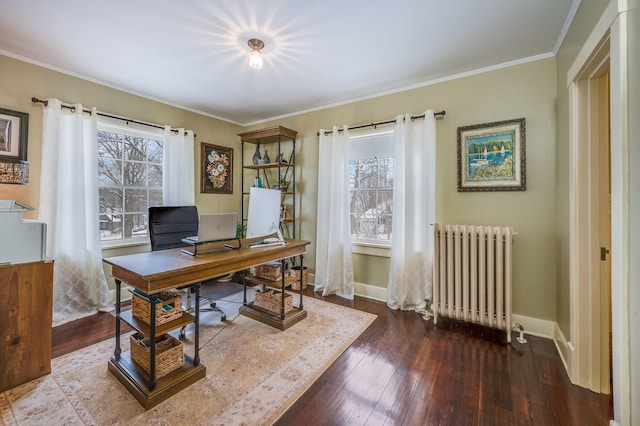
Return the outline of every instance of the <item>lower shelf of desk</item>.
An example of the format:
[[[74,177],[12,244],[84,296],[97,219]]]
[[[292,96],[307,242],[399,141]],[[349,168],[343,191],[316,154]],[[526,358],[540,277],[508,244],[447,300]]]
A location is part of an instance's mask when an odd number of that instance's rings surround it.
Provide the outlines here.
[[[193,361],[189,356],[185,355],[185,362],[182,367],[157,380],[157,384],[153,390],[149,390],[147,383],[149,382],[149,375],[136,365],[131,359],[130,351],[121,353],[119,360],[112,356],[108,363],[108,368],[114,375],[137,400],[146,410],[153,407],[206,376],[206,367],[201,364],[194,366]]]
[[[247,305],[241,306],[239,311],[241,315],[243,315],[283,331],[304,319],[307,315],[307,310],[295,308],[293,310],[285,314],[285,318],[281,319],[279,315],[269,312],[254,306],[252,302]]]

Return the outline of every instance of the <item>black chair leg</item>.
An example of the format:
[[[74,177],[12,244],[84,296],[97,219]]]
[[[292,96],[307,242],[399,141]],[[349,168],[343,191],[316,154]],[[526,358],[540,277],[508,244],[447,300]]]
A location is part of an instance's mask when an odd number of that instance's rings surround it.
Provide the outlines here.
[[[226,321],[226,315],[222,309],[218,307],[217,308],[216,302],[211,302],[209,306],[210,306],[210,310],[213,311],[218,312],[221,316],[221,321]]]
[[[216,302],[212,301],[209,304],[209,308],[204,309],[204,311],[214,311],[219,313],[223,322],[227,320],[226,314],[221,308],[217,307]],[[192,312],[194,308],[191,305],[191,298],[192,288],[188,288],[186,294],[187,292],[187,297],[186,312]],[[179,339],[184,339],[186,336],[186,325],[180,328]],[[206,301],[208,299],[200,297],[201,303]],[[186,289],[184,288],[180,288],[179,290]],[[199,312],[203,312],[202,308]]]

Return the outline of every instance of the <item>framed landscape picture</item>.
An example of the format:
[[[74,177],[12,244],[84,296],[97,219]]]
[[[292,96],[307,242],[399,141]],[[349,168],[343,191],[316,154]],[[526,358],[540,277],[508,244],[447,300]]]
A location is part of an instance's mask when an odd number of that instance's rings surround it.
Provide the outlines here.
[[[525,118],[459,127],[457,131],[457,154],[458,192],[475,191],[524,191],[526,187],[525,146]]]
[[[27,160],[27,144],[28,122],[28,113],[19,112],[0,108],[0,158],[16,160]]]
[[[233,149],[231,148],[204,143],[201,143],[201,193],[233,194],[232,174],[233,154]]]

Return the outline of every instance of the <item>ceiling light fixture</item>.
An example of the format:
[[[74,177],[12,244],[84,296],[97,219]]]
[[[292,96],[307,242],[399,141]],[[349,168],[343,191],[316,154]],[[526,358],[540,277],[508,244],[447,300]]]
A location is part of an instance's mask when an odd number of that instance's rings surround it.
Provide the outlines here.
[[[254,69],[259,70],[262,68],[263,64],[262,54],[260,50],[264,48],[264,43],[261,39],[253,38],[248,40],[248,44],[252,49],[249,56],[249,66]]]

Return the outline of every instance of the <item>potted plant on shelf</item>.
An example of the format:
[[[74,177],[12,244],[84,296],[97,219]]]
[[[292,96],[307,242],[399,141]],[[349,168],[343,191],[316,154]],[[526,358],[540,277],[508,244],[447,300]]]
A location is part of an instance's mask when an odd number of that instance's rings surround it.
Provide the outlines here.
[[[236,237],[240,239],[245,237],[247,225],[243,221],[239,221],[237,225]]]
[[[286,174],[284,176],[280,177],[279,184],[280,182],[280,190],[283,192],[287,192],[290,184],[290,181],[287,179]]]

